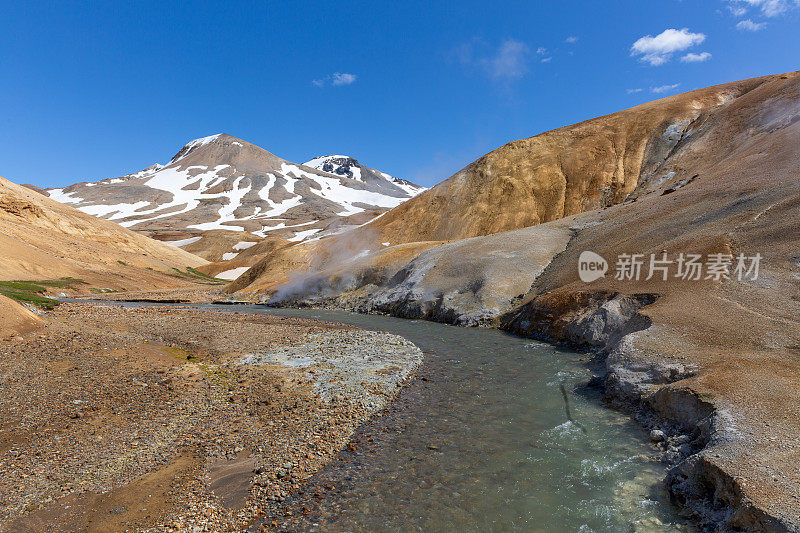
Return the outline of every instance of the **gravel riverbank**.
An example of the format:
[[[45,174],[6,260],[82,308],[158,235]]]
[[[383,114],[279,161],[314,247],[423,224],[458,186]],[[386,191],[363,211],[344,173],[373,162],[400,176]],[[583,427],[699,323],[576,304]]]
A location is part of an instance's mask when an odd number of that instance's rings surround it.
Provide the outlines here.
[[[93,304],[68,303],[48,314],[48,324],[33,335],[0,343],[0,379],[4,393],[0,399],[0,529],[7,531],[106,531],[129,530],[174,531],[233,531],[261,516],[268,524],[279,503],[344,447],[357,426],[388,403],[422,360],[421,351],[400,337],[320,321],[161,307],[124,308]]]

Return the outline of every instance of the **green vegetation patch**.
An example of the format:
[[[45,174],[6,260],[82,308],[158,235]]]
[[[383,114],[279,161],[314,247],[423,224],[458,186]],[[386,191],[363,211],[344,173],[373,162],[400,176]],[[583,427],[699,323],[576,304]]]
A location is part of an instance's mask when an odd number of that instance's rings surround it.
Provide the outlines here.
[[[48,298],[34,292],[14,291],[15,290],[0,289],[0,293],[8,297],[21,303],[29,303],[48,310],[52,310],[56,306],[61,303],[57,300]]]
[[[74,285],[86,284],[86,282],[80,279],[69,277],[65,277],[55,280],[40,280],[28,281],[24,280],[4,281],[0,281],[0,293],[19,302],[29,303],[48,310],[53,309],[60,301],[41,295],[50,288],[66,288],[75,289]]]
[[[73,285],[86,284],[85,281],[75,278],[66,277],[58,280],[28,281],[19,280],[9,281],[0,281],[0,289],[4,289],[20,291],[24,291],[38,293],[42,293],[46,291],[48,287],[67,288],[74,288]]]
[[[220,278],[218,278],[208,275],[197,270],[191,267],[187,267],[188,272],[197,276],[200,276],[207,279],[219,282],[227,283],[227,281]]]
[[[39,293],[45,292],[47,289],[46,287],[36,284],[32,282],[14,281],[0,281],[0,290],[8,290],[25,291]]]
[[[166,346],[162,348],[163,351],[178,361],[185,362],[189,360],[198,357],[187,350],[174,346]]]
[[[181,277],[192,281],[195,283],[207,285],[218,285],[227,284],[228,281],[210,276],[199,271],[191,267],[187,267],[185,272],[175,267],[171,267],[175,274]]]
[[[69,277],[63,277],[57,280],[34,281],[33,283],[53,287],[63,287],[74,288],[73,285],[85,285],[89,283],[81,279]]]

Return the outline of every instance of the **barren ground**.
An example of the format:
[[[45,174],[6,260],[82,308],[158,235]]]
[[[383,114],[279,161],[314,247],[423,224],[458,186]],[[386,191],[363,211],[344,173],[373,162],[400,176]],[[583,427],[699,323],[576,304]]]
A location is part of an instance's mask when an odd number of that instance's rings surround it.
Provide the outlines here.
[[[0,420],[0,529],[7,531],[115,531],[148,529],[158,531],[233,530],[259,517],[269,518],[280,502],[345,445],[356,426],[388,401],[422,356],[417,348],[400,338],[317,321],[158,307],[129,309],[81,304],[63,304],[49,314],[46,326],[38,332],[0,342]],[[361,368],[361,374],[352,377],[335,366],[338,360],[374,359],[375,351],[406,362],[401,367]],[[304,349],[313,361],[307,366],[293,366],[269,359],[273,353],[301,354]],[[242,365],[244,357],[267,354],[264,360]],[[325,362],[317,364],[314,353],[325,347]]]

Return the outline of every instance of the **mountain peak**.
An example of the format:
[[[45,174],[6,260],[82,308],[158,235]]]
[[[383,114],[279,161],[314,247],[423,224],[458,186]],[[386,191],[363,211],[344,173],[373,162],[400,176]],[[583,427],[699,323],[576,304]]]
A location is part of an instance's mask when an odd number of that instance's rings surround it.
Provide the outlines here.
[[[317,170],[350,178],[362,181],[361,170],[359,162],[355,158],[345,155],[327,155],[314,158],[303,165]]]
[[[326,228],[330,221],[364,213],[358,221],[374,212],[394,207],[424,189],[364,166],[350,156],[326,156],[310,163],[313,167],[298,165],[283,159],[258,146],[228,134],[220,133],[192,140],[185,144],[166,165],[155,165],[136,173],[90,183],[85,182],[47,191],[50,197],[89,213],[115,221],[121,225],[148,232],[173,231],[202,231],[222,229],[251,232],[261,236],[287,228],[303,226],[301,230],[288,230],[284,233],[298,239],[306,238]]]
[[[399,189],[410,196],[414,196],[428,189],[417,185],[409,181],[397,178],[375,169],[367,167],[351,156],[343,155],[328,155],[314,158],[303,165],[327,173],[350,178],[364,183],[381,186],[388,186],[393,189]]]
[[[199,148],[212,143],[226,143],[243,147],[246,142],[231,135],[223,133],[216,134],[191,140],[182,147],[169,162],[168,165],[176,162],[185,157],[191,152]]]

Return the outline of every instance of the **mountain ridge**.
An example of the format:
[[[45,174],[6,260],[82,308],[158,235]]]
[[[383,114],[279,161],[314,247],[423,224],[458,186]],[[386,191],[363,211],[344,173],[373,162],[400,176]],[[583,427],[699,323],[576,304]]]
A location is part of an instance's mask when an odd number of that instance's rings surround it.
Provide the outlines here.
[[[418,194],[426,189],[407,180],[395,177],[379,170],[367,167],[359,162],[356,158],[345,155],[328,155],[315,157],[302,165],[331,174],[344,176],[367,183],[372,182],[378,182],[381,180],[386,180],[406,191],[412,196]]]
[[[197,232],[218,229],[249,232],[262,237],[277,229],[353,215],[375,209],[384,210],[399,204],[424,188],[371,169],[371,180],[359,181],[345,175],[329,173],[285,160],[258,146],[230,135],[222,133],[196,139],[185,144],[165,165],[155,164],[141,171],[114,178],[74,184],[66,187],[45,189],[50,197],[93,215],[111,220],[137,231],[153,234],[163,231]]]
[[[728,103],[767,82],[797,73],[787,73],[730,82],[675,95],[544,132],[530,137],[509,142],[476,160],[411,201],[392,210],[368,226],[381,234],[380,240],[394,243],[433,240],[452,240],[517,229],[620,203],[638,187],[654,186],[656,182],[677,184],[686,177],[682,172],[663,168],[663,161],[694,127],[700,126],[708,112]]]

